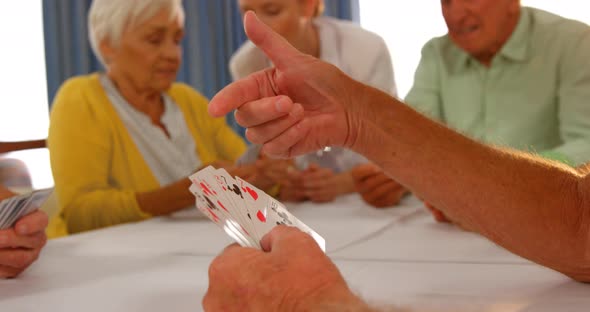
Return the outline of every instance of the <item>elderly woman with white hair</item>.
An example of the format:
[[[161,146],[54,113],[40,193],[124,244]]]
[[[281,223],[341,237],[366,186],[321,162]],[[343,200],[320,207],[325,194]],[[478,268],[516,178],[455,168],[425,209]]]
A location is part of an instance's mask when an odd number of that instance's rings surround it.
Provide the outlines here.
[[[212,163],[223,164],[229,167],[247,149],[244,141],[228,127],[224,119],[212,119],[207,113],[208,100],[190,87],[175,81],[181,60],[181,42],[184,32],[184,12],[180,0],[94,0],[89,12],[89,33],[92,49],[107,70],[103,73],[95,73],[70,79],[63,84],[55,98],[51,114],[48,142],[60,213],[51,220],[47,235],[54,237],[172,213],[194,205],[194,197],[189,191],[190,181],[186,178],[199,167]],[[230,173],[239,174],[236,167],[230,167]]]

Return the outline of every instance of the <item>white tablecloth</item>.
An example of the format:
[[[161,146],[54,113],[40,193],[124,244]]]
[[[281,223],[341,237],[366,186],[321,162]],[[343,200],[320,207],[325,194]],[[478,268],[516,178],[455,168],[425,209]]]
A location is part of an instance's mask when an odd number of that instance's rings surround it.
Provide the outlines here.
[[[394,304],[429,311],[588,311],[590,307],[590,286],[574,282],[557,273],[509,253],[483,238],[449,225],[435,223],[415,198],[409,198],[398,208],[379,210],[368,207],[355,195],[339,198],[335,203],[320,205],[308,203],[290,206],[290,211],[326,238],[327,254],[334,260],[353,289],[369,301],[378,304]],[[50,241],[38,262],[17,279],[0,281],[0,311],[159,311],[202,311],[201,300],[207,288],[207,268],[214,256],[230,242],[223,232],[207,220],[192,218],[156,218],[145,222],[118,226]]]

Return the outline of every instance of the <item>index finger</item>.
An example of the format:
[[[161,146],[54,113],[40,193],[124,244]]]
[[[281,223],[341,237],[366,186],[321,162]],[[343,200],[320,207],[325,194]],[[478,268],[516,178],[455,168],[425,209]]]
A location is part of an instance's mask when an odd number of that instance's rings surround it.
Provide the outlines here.
[[[274,90],[271,81],[267,75],[272,75],[273,69],[267,69],[256,73],[230,84],[217,93],[210,101],[208,109],[210,115],[214,117],[221,117],[247,103],[264,98],[278,95]]]
[[[12,229],[6,229],[0,231],[0,250],[5,249],[33,249],[42,247],[46,241],[46,237],[44,233],[38,233],[35,235],[30,235],[22,236],[18,234]]]

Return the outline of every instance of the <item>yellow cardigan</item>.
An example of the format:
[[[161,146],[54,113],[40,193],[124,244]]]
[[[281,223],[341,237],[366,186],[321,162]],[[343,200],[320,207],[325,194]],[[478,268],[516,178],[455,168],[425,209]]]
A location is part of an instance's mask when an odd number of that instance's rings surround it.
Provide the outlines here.
[[[77,232],[99,228],[122,223],[142,220],[151,217],[140,210],[135,193],[149,191],[161,187],[143,158],[107,96],[99,80],[99,74],[71,78],[63,84],[55,98],[51,111],[48,144],[59,210],[58,214],[51,219],[47,232],[49,237],[57,237]],[[245,142],[227,126],[224,118],[211,118],[207,111],[208,100],[186,84],[174,83],[167,92],[184,114],[187,125],[195,140],[197,152],[203,164],[218,160],[235,161],[246,149]]]

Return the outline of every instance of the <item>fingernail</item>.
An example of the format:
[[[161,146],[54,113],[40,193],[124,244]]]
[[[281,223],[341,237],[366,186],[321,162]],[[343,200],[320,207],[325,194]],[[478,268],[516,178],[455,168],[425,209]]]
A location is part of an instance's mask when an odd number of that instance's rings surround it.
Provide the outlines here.
[[[275,104],[276,108],[278,112],[287,112],[287,105],[286,101],[287,101],[285,97],[280,97]]]

